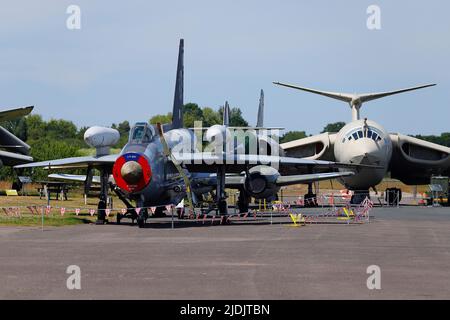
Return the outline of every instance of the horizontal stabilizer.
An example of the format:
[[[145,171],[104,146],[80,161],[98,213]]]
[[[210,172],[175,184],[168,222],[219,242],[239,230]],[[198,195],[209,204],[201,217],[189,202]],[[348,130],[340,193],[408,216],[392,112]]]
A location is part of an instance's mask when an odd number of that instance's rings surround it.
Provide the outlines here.
[[[10,120],[16,118],[28,115],[33,110],[34,106],[29,106],[27,107],[12,109],[4,111],[0,111],[0,121]]]
[[[359,120],[359,110],[362,105],[362,103],[389,96],[402,93],[420,89],[437,85],[435,84],[429,84],[413,87],[392,91],[376,93],[369,93],[357,94],[343,93],[323,91],[313,89],[284,83],[277,82],[273,82],[274,84],[286,87],[304,91],[328,97],[334,99],[349,103],[349,104],[353,111],[352,120]]]

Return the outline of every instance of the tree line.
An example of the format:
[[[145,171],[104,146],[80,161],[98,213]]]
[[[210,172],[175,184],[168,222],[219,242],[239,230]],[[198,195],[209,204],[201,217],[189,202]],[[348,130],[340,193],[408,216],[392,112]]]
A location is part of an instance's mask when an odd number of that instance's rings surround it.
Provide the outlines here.
[[[85,143],[83,138],[84,134],[88,127],[84,126],[79,128],[71,121],[59,119],[44,120],[41,115],[33,114],[28,116],[10,121],[6,121],[0,122],[0,125],[24,141],[31,146],[31,155],[35,161],[43,161],[53,159],[86,155],[94,153],[94,150],[89,148]],[[194,126],[194,121],[202,121],[203,127],[208,127],[213,125],[222,123],[223,113],[223,106],[215,110],[209,107],[200,107],[194,103],[187,103],[184,107],[184,126],[189,128]],[[111,128],[117,129],[120,134],[120,139],[117,145],[113,146],[117,152],[127,143],[130,129],[130,122],[126,120],[117,124],[115,123],[111,124]],[[433,135],[415,135],[414,137],[449,147],[450,147],[450,133],[446,132],[439,136]],[[237,107],[230,108],[230,126],[249,126],[249,122],[243,118],[241,109]],[[305,131],[289,131],[280,136],[280,143],[287,142],[309,136]],[[149,123],[154,124],[158,122],[163,123],[171,123],[172,114],[170,112],[166,114],[158,114],[153,116],[149,119]],[[321,132],[338,132],[345,124],[345,122],[328,123]],[[0,171],[0,180],[11,179],[13,176],[11,168],[2,168]]]

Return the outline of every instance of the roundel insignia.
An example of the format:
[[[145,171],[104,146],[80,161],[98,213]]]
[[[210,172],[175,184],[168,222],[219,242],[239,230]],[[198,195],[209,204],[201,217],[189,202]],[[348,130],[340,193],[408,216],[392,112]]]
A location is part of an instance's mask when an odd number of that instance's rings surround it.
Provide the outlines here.
[[[141,190],[147,186],[151,179],[152,175],[150,164],[145,155],[136,153],[126,153],[118,158],[114,164],[112,172],[116,183],[119,188],[128,192],[137,192]],[[140,164],[142,171],[142,176],[140,180],[137,184],[128,184],[122,177],[121,170],[123,165],[129,161],[134,161]]]

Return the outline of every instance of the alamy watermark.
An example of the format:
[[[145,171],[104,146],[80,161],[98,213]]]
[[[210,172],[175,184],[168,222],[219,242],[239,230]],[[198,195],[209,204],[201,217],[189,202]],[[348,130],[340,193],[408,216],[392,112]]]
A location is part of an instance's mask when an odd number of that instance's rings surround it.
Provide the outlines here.
[[[172,130],[168,132],[171,147],[171,152],[175,161],[181,162],[185,164],[197,164],[201,163],[210,164],[263,164],[278,168],[279,162],[280,148],[279,144],[280,130],[278,129],[235,128],[222,125],[214,125],[208,128],[204,128],[201,121],[195,121],[193,130]]]
[[[379,266],[375,265],[371,265],[367,267],[366,273],[371,275],[367,278],[366,284],[368,289],[371,290],[380,290],[381,288],[381,270]]]
[[[66,281],[66,285],[67,289],[72,290],[80,290],[81,288],[81,270],[79,266],[75,265],[69,265],[66,270],[66,273],[70,275],[67,279]]]
[[[66,20],[66,25],[67,29],[72,30],[77,30],[81,29],[81,8],[77,5],[69,5],[66,10],[66,13],[70,15],[69,16]]]
[[[369,15],[366,22],[366,25],[369,30],[381,30],[381,8],[377,5],[371,5],[367,7],[366,13]]]

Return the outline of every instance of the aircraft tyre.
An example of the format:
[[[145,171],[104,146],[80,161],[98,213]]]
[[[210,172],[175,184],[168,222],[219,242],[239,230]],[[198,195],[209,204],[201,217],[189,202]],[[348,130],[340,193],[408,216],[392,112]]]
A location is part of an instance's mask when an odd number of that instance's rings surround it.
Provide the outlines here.
[[[228,205],[226,200],[221,200],[218,202],[218,206],[219,214],[227,214]]]
[[[100,200],[98,206],[97,219],[96,224],[99,225],[105,224],[106,220],[106,215],[105,211],[106,207],[106,201],[102,200]]]
[[[369,197],[370,200],[370,195],[368,190],[366,191],[355,191],[351,198],[350,204],[359,204],[363,202],[366,197]]]
[[[153,215],[153,216],[158,218],[159,217],[166,217],[166,214],[164,212],[164,207],[157,207]]]
[[[145,227],[145,224],[148,217],[148,214],[146,209],[142,209],[142,210],[139,215],[138,213],[137,221],[139,228],[141,228]]]

